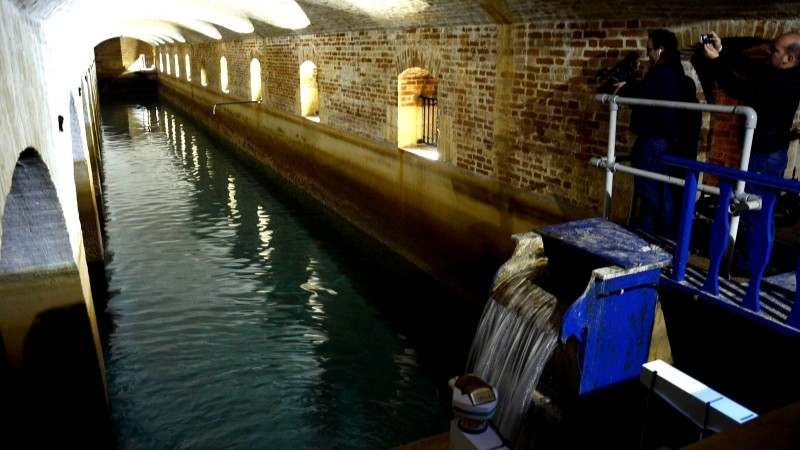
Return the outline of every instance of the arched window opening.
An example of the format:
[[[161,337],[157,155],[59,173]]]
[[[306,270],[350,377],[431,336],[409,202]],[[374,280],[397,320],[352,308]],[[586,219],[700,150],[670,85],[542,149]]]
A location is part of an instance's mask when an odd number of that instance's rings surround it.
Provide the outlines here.
[[[19,271],[40,266],[50,266],[56,262],[72,262],[72,254],[65,222],[59,201],[47,167],[36,150],[29,148],[21,153],[13,173],[11,189],[6,199],[3,218],[2,248],[0,252],[0,273]],[[36,215],[29,212],[36,211]]]
[[[440,156],[438,150],[438,118],[437,81],[427,70],[417,67],[404,70],[398,77],[398,116],[397,125],[398,147],[405,150],[431,160],[438,160]]]
[[[139,54],[136,60],[135,60],[127,67],[126,72],[131,72],[148,71],[154,69],[154,67],[147,67],[145,54]]]
[[[47,166],[34,148],[27,148],[20,155],[14,166],[10,188],[4,202],[0,243],[0,276],[5,280],[20,279],[23,283],[0,283],[0,328],[2,335],[0,362],[7,388],[17,390],[16,395],[3,398],[3,407],[19,410],[27,399],[36,398],[42,393],[42,386],[24,380],[47,380],[47,407],[36,411],[36,418],[48,423],[58,422],[69,430],[85,425],[85,417],[99,417],[106,412],[100,349],[95,344],[99,340],[91,298],[83,295],[81,277],[73,254],[66,222],[58,196]],[[72,418],[68,413],[75,408],[74,399],[80,399],[83,416]]]
[[[301,115],[308,119],[316,122],[320,122],[319,113],[319,103],[320,105],[318,84],[317,80],[318,72],[317,66],[312,61],[304,61],[300,67],[300,91]]]
[[[201,85],[205,87],[206,86],[208,85],[206,71],[204,67],[201,67],[200,72],[200,79]]]
[[[175,72],[175,76],[176,78],[180,78],[180,73],[179,58],[177,53],[174,54]]]
[[[188,53],[186,53],[184,58],[185,62],[185,66],[186,76],[187,81],[191,81],[191,64],[190,57]]]
[[[250,63],[250,84],[251,100],[255,101],[262,98],[262,89],[261,66],[260,62],[257,58],[253,58]]]
[[[220,59],[220,88],[223,93],[229,93],[228,80],[228,73],[227,60],[223,55]]]
[[[160,72],[164,73],[164,60],[163,55],[160,51],[159,54],[159,68]]]
[[[168,54],[165,58],[166,64],[166,73],[169,75],[171,75],[171,67],[170,58]]]

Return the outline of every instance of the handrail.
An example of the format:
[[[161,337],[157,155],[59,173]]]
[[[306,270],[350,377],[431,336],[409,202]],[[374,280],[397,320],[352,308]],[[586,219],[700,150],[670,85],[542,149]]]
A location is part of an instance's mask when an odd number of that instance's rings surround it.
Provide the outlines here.
[[[262,103],[263,99],[264,98],[260,98],[256,100],[243,101],[239,101],[223,102],[213,104],[212,111],[212,115],[215,115],[217,106],[231,105],[236,104],[243,104],[258,103],[258,104]]]
[[[595,98],[599,103],[608,105],[610,114],[609,123],[609,137],[606,161],[605,194],[603,201],[603,217],[609,217],[613,195],[613,172],[610,167],[615,167],[617,171],[626,166],[616,165],[615,155],[617,118],[619,105],[626,105],[656,107],[741,115],[745,117],[745,131],[740,164],[740,170],[747,171],[749,164],[754,133],[757,123],[757,114],[753,108],[746,106],[740,106],[718,105],[625,97],[607,94],[598,94]],[[734,215],[730,220],[729,234],[731,241],[735,243],[738,231],[739,215]],[[744,193],[745,180],[737,180],[734,196],[739,199]],[[654,172],[647,172],[651,174],[657,174]]]
[[[644,170],[617,163],[609,164],[606,158],[594,157],[590,159],[590,165],[595,167],[607,169],[613,172],[621,172],[644,178],[650,179],[681,187],[685,187],[685,179]],[[734,200],[743,206],[743,209],[754,211],[761,209],[761,200],[760,196],[745,192],[740,194],[734,195]],[[698,191],[714,195],[720,195],[720,187],[698,184],[697,189]],[[679,163],[674,165],[683,167]],[[704,170],[698,170],[702,172],[707,172]]]
[[[662,160],[668,165],[710,174],[731,180],[742,180],[749,184],[754,184],[777,190],[800,193],[800,181],[790,180],[777,178],[772,176],[749,172],[692,160],[667,155]]]
[[[720,188],[719,207],[712,224],[709,242],[709,263],[705,281],[699,292],[717,299],[720,294],[719,275],[723,259],[729,247],[727,231],[730,216],[746,211],[731,211],[728,206],[733,196],[732,183],[744,181],[751,185],[757,185],[760,193],[761,207],[759,211],[747,214],[753,214],[749,232],[756,236],[750,241],[748,251],[748,267],[750,275],[740,307],[757,314],[761,309],[761,286],[773,247],[774,235],[773,213],[779,191],[800,192],[800,182],[762,175],[666,155],[663,160],[669,165],[686,169],[685,187],[683,195],[683,205],[673,263],[673,270],[671,278],[675,283],[684,283],[689,259],[689,245],[693,228],[695,197],[698,190],[697,179],[700,172],[718,176]],[[800,292],[796,288],[794,301],[784,324],[800,330]],[[800,264],[795,272],[795,279],[800,281]]]

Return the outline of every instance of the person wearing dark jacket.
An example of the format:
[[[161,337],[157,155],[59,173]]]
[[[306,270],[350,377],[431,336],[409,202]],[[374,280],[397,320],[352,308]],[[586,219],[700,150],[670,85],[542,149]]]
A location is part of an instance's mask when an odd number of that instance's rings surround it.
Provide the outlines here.
[[[749,167],[750,172],[766,174],[782,178],[787,164],[787,154],[790,138],[790,132],[800,100],[800,35],[793,33],[783,34],[770,44],[752,49],[747,52],[723,52],[721,38],[712,31],[712,42],[704,45],[706,57],[711,60],[711,73],[728,94],[754,109],[758,115],[758,122],[754,135]]]
[[[631,128],[637,138],[632,151],[632,165],[636,168],[661,173],[670,172],[662,161],[663,155],[673,154],[692,158],[696,157],[697,137],[691,142],[687,142],[685,129],[686,113],[682,110],[641,106],[632,108]],[[686,76],[681,65],[677,38],[670,30],[658,29],[650,32],[647,44],[647,53],[651,66],[642,80],[621,86],[620,93],[626,96],[669,101],[689,101],[696,102],[695,85],[692,79]],[[634,181],[634,202],[639,204],[638,213],[634,218],[634,227],[649,234],[671,235],[673,229],[675,205],[673,200],[674,194],[670,186],[658,181],[637,177]]]
[[[742,52],[723,52],[721,38],[712,31],[712,42],[704,45],[705,56],[711,60],[711,73],[728,94],[754,109],[758,116],[756,129],[754,133],[748,171],[783,178],[788,159],[787,154],[793,121],[800,102],[800,35],[796,33],[787,33],[780,36],[771,43]],[[753,249],[763,236],[763,231],[752,223],[753,214],[742,214],[740,229],[744,238],[744,248],[738,248],[734,255],[734,268],[748,273]],[[764,192],[757,186],[747,186],[746,191],[755,194]]]

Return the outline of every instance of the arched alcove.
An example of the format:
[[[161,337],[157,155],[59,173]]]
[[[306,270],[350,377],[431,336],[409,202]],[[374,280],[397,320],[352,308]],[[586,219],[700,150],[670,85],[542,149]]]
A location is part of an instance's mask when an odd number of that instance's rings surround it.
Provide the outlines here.
[[[180,71],[179,58],[177,53],[175,53],[174,56],[175,72],[175,76],[176,78],[180,78]]]
[[[160,51],[159,54],[159,71],[163,73],[164,71],[164,60],[163,55]]]
[[[220,88],[223,93],[229,93],[228,78],[228,70],[227,59],[223,55],[220,59]]]
[[[397,124],[398,147],[434,161],[439,159],[438,144],[438,102],[437,97],[438,85],[437,81],[428,70],[418,67],[413,67],[405,70],[398,75]]]
[[[300,66],[300,110],[303,117],[316,122],[320,122],[319,113],[320,102],[317,76],[318,78],[318,70],[316,65],[311,61],[305,61]]]
[[[165,58],[166,68],[166,73],[169,75],[171,75],[171,67],[170,58],[168,54],[167,54]]]
[[[206,71],[204,67],[201,67],[200,70],[200,82],[203,87],[208,86],[207,75]]]
[[[186,77],[187,81],[191,81],[192,77],[191,76],[191,60],[190,56],[187,52],[184,59],[185,63],[184,66],[186,74]]]
[[[47,168],[36,150],[29,147],[20,155],[13,174],[11,190],[6,198],[3,225],[2,245],[0,249],[0,274],[11,272],[23,268],[30,268],[45,264],[58,264],[73,260],[66,226],[58,198]]]
[[[17,425],[46,424],[46,430],[68,441],[80,435],[86,442],[100,440],[99,435],[88,429],[88,424],[103,424],[107,414],[103,366],[93,305],[84,288],[79,269],[74,258],[60,202],[47,167],[36,150],[29,148],[21,153],[12,176],[11,188],[6,198],[2,220],[3,235],[0,249],[0,333],[4,349],[0,356],[4,356],[3,369],[8,375],[3,407],[15,413],[4,424],[8,430],[18,430]]]
[[[255,101],[262,98],[262,86],[261,63],[257,58],[253,58],[250,63],[250,86],[251,100]]]

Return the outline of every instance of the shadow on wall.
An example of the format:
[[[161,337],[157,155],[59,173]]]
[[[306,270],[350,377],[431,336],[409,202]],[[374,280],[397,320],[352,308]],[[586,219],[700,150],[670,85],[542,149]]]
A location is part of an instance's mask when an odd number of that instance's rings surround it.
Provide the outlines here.
[[[3,402],[3,422],[8,430],[0,439],[7,438],[11,442],[25,442],[32,446],[56,444],[60,446],[72,444],[85,448],[97,447],[104,448],[111,442],[111,435],[101,369],[98,365],[89,318],[83,302],[79,300],[74,305],[49,309],[38,314],[28,332],[25,341],[20,367],[12,367],[4,349],[0,363],[0,379]]]
[[[0,331],[3,340],[0,355],[0,386],[3,432],[0,436],[0,448],[18,442],[36,445],[47,444],[91,446],[108,444],[109,429],[102,359],[91,299],[85,298],[79,268],[75,262],[60,204],[46,166],[36,150],[29,148],[22,153],[16,165],[3,216],[3,233],[0,254]]]

